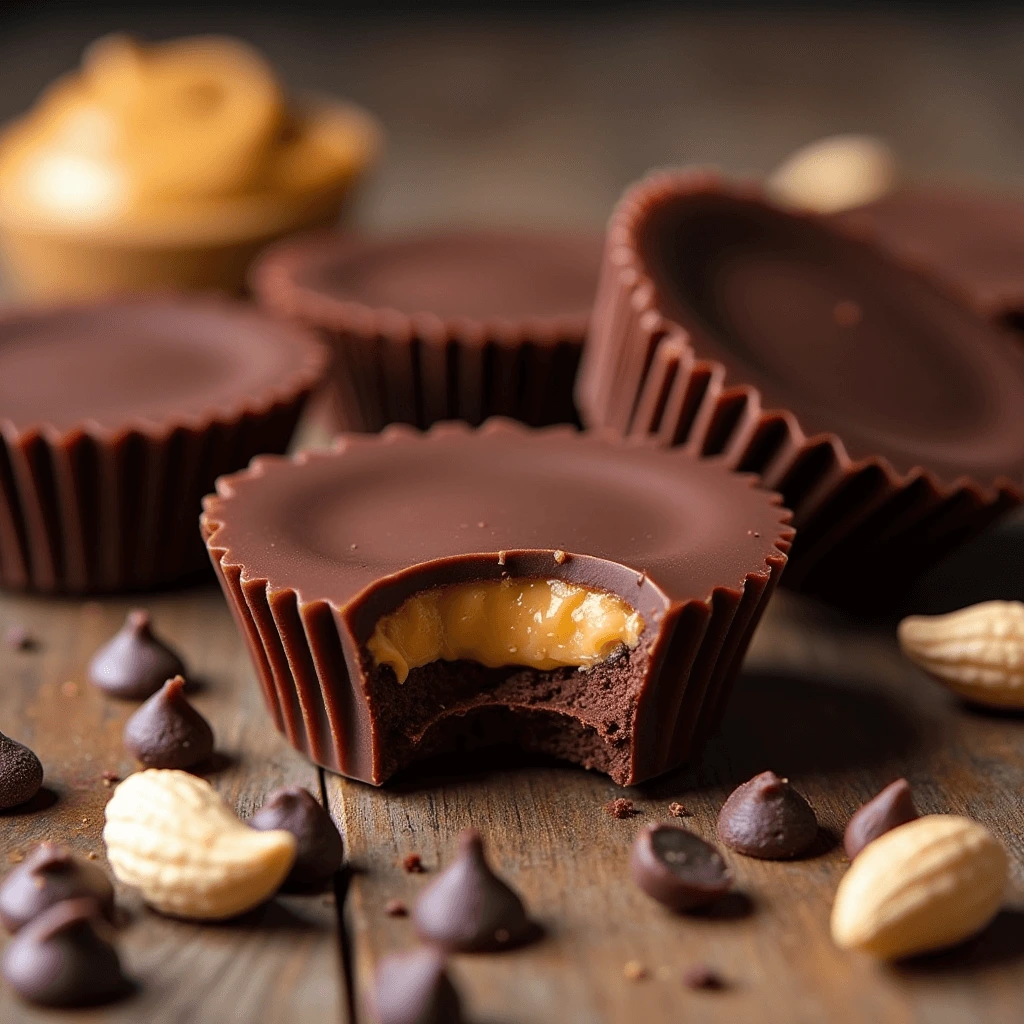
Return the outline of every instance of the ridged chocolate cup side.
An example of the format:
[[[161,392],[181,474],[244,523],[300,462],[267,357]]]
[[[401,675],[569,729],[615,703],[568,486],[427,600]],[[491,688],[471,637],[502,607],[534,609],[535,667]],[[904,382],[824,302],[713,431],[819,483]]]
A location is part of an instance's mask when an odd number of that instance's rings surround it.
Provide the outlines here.
[[[377,785],[419,756],[509,739],[533,751],[566,758],[608,774],[620,785],[630,785],[660,775],[696,755],[719,720],[755,628],[784,569],[794,532],[777,494],[767,499],[778,508],[777,531],[768,556],[744,575],[741,584],[716,586],[708,594],[673,603],[656,633],[626,658],[652,656],[651,668],[640,667],[652,685],[642,684],[625,727],[612,734],[596,717],[592,723],[577,699],[582,686],[601,690],[606,665],[595,666],[583,677],[573,668],[553,673],[570,692],[562,709],[557,702],[538,708],[508,697],[515,685],[480,695],[470,706],[436,717],[399,758],[386,748],[373,724],[374,671],[353,640],[342,610],[325,600],[303,600],[296,589],[248,573],[241,560],[217,540],[219,532],[229,519],[235,481],[262,475],[282,460],[260,457],[247,470],[218,481],[218,493],[205,498],[201,525],[213,565],[255,666],[268,709],[276,726],[294,747],[324,768]],[[539,575],[538,565],[550,566],[551,551],[508,551],[502,564],[510,576]],[[299,463],[325,455],[301,453],[291,458]],[[382,445],[402,433],[393,429],[380,438]],[[619,756],[628,743],[628,757]]]
[[[0,417],[0,588],[51,594],[96,594],[153,589],[206,573],[208,561],[195,521],[201,502],[217,477],[247,464],[257,453],[285,451],[305,402],[326,371],[327,354],[314,338],[295,333],[296,342],[306,348],[297,370],[265,393],[239,397],[232,406],[157,422],[137,420],[118,428],[88,422],[64,431],[47,425],[25,430]]]
[[[261,304],[276,314],[319,330],[333,350],[332,407],[339,430],[374,433],[390,423],[404,423],[423,429],[443,420],[460,420],[476,425],[493,416],[506,416],[533,426],[579,422],[572,392],[588,324],[587,314],[529,318],[519,320],[447,318],[428,313],[409,314],[330,296],[300,282],[297,272],[326,245],[343,245],[335,236],[319,234],[280,243],[266,251],[250,275],[251,287]]]
[[[838,434],[807,434],[791,410],[765,408],[759,388],[728,380],[725,366],[694,351],[689,334],[661,312],[656,285],[646,270],[637,244],[637,227],[649,210],[670,198],[716,188],[722,179],[715,172],[658,173],[630,188],[610,221],[598,296],[577,386],[577,398],[584,423],[627,436],[655,436],[667,446],[682,446],[698,457],[720,456],[735,470],[757,474],[764,486],[780,493],[798,531],[785,577],[786,586],[852,605],[883,601],[918,574],[1024,501],[1024,486],[1005,477],[985,484],[965,476],[946,481],[921,465],[901,473],[883,455],[852,459]],[[733,195],[762,197],[756,185],[729,184]]]

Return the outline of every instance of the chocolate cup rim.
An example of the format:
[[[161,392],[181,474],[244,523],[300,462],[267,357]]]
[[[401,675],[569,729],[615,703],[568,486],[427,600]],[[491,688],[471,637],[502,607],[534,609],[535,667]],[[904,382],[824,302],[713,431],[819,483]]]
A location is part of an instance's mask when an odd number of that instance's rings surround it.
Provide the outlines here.
[[[637,239],[637,229],[645,216],[665,201],[710,192],[719,193],[724,185],[733,197],[771,204],[759,182],[750,178],[733,180],[714,167],[657,170],[629,187],[618,203],[609,222],[598,307],[603,297],[612,292],[626,293],[636,314],[650,319],[651,334],[663,333],[664,337],[658,344],[677,346],[682,353],[709,370],[724,383],[718,402],[742,396],[758,420],[783,419],[794,445],[793,459],[809,449],[829,445],[839,468],[848,476],[870,467],[879,468],[892,488],[902,489],[923,478],[942,499],[965,489],[987,504],[997,501],[1001,493],[1009,493],[1017,503],[1024,502],[1024,482],[1005,475],[997,475],[986,483],[968,472],[949,479],[919,463],[902,474],[885,454],[851,457],[839,433],[828,431],[806,434],[796,413],[787,408],[765,409],[760,388],[741,381],[727,381],[728,373],[723,363],[701,355],[691,342],[687,331],[662,312],[659,289],[645,267]],[[601,418],[593,402],[587,397],[586,380],[578,389],[578,405],[588,425]],[[807,212],[787,211],[795,219],[824,224],[829,230],[835,230],[828,221]]]
[[[87,417],[64,429],[45,421],[22,428],[0,414],[0,437],[8,446],[24,446],[39,438],[52,447],[66,447],[85,437],[105,445],[117,444],[129,437],[141,436],[161,443],[179,431],[201,433],[220,425],[236,423],[248,417],[262,417],[311,393],[324,379],[331,365],[328,347],[310,331],[250,304],[213,294],[188,294],[169,290],[144,293],[133,296],[113,296],[40,306],[21,305],[0,311],[0,331],[6,324],[67,311],[99,311],[128,306],[178,305],[207,310],[231,317],[242,311],[258,316],[279,333],[282,343],[302,351],[295,368],[275,384],[249,394],[241,394],[231,401],[189,413],[172,414],[158,420],[140,416],[128,417],[115,426]]]
[[[264,584],[268,597],[292,593],[300,610],[324,604],[343,616],[363,595],[356,595],[344,605],[329,597],[310,597],[301,595],[295,586],[270,580],[263,575],[247,576],[245,562],[228,548],[217,543],[217,535],[227,522],[223,507],[234,498],[231,488],[234,479],[262,477],[268,465],[281,462],[303,465],[310,461],[343,457],[351,439],[341,434],[327,450],[303,451],[284,456],[260,455],[253,459],[247,468],[217,479],[217,492],[204,497],[200,526],[210,556],[220,568],[240,569],[240,581],[245,584]],[[655,442],[643,437],[623,437],[613,432],[601,430],[581,432],[566,424],[535,428],[501,417],[491,417],[478,427],[456,421],[442,421],[423,431],[405,424],[391,424],[378,434],[351,436],[357,443],[367,445],[391,445],[412,437],[437,441],[449,434],[478,433],[535,433],[591,436],[620,447],[658,447]],[[650,581],[666,600],[664,615],[697,602],[710,605],[717,594],[741,595],[747,582],[753,578],[766,580],[785,567],[796,530],[791,524],[792,512],[784,506],[782,496],[774,491],[762,491],[757,475],[725,470],[752,491],[762,492],[768,504],[778,509],[778,531],[760,567],[748,569],[738,585],[715,585],[707,594],[678,598],[665,595],[656,579]],[[508,549],[511,554],[530,554],[548,549]],[[405,568],[420,569],[434,563],[435,559]],[[476,558],[477,553],[458,557]],[[596,559],[607,563],[612,559]],[[573,554],[586,556],[585,551]]]
[[[279,315],[367,341],[381,337],[400,343],[418,339],[441,347],[452,342],[480,347],[489,342],[512,346],[530,343],[549,347],[568,342],[583,345],[590,322],[591,308],[563,314],[526,316],[519,318],[456,316],[443,317],[429,311],[405,312],[394,308],[334,297],[296,281],[295,272],[310,256],[341,245],[376,244],[371,236],[328,229],[288,238],[267,247],[249,271],[249,286],[260,305]],[[424,231],[402,237],[429,239],[458,236],[495,238],[514,237],[530,241],[569,240],[586,237],[583,233],[530,231],[521,229],[466,229],[462,231]]]

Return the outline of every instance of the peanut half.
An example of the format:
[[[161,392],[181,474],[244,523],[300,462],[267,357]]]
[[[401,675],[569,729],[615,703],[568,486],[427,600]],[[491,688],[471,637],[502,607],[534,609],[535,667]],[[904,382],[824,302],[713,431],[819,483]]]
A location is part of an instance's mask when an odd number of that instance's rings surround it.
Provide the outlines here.
[[[1007,857],[1001,845],[984,826],[967,818],[950,815],[931,815],[903,824],[873,841],[860,853],[840,883],[832,910],[831,929],[834,941],[842,948],[860,950],[888,961],[954,945],[981,930],[999,910],[1007,879]]]
[[[897,160],[891,150],[880,140],[867,135],[836,135],[820,139],[794,152],[767,179],[766,186],[770,196],[780,205],[788,208],[830,214],[862,205],[878,199],[896,186],[899,176]]]
[[[996,707],[1024,708],[1024,602],[988,601],[945,615],[907,617],[898,626],[898,640],[905,655],[934,677],[962,696],[976,702]]]
[[[287,875],[296,857],[296,841],[292,834],[282,830],[259,832],[243,824],[208,782],[182,771],[153,769],[134,774],[119,785],[106,808],[106,822],[103,835],[113,873],[121,881],[139,888],[146,902],[163,913],[187,919],[214,920],[230,918],[255,907],[273,895]]]

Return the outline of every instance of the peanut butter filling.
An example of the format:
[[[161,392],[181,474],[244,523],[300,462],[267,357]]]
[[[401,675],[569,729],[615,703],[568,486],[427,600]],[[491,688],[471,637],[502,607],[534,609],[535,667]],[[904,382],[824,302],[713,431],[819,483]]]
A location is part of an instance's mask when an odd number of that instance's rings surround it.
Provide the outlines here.
[[[0,138],[0,177],[3,218],[77,225],[141,225],[166,228],[180,223],[201,232],[204,217],[215,215],[211,228],[230,227],[233,219],[270,214],[345,183],[366,164],[376,146],[376,132],[365,117],[340,103],[289,105],[269,64],[247,44],[229,38],[202,37],[146,46],[123,34],[101,39],[86,52],[81,69],[53,83],[33,108]]]
[[[379,619],[367,645],[376,666],[390,665],[399,683],[405,682],[411,670],[438,660],[470,660],[491,668],[519,665],[544,671],[567,666],[587,667],[601,662],[617,651],[636,648],[644,628],[642,616],[618,596],[558,580],[511,579],[453,585],[423,591],[408,598],[397,610]]]

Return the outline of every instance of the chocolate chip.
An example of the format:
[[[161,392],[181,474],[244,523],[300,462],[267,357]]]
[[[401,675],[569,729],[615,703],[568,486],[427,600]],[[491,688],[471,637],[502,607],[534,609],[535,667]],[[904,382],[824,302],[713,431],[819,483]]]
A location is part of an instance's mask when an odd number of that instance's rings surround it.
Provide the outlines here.
[[[12,651],[26,652],[38,649],[38,643],[25,627],[18,625],[13,625],[6,631],[4,643],[7,648]]]
[[[44,770],[39,758],[25,745],[0,733],[0,810],[5,810],[21,805],[32,799],[38,792],[43,782]]]
[[[697,964],[688,968],[683,975],[683,984],[688,988],[695,990],[722,990],[725,986],[724,979],[712,968],[705,964]]]
[[[528,939],[534,930],[519,896],[491,870],[486,860],[481,835],[474,829],[466,829],[459,835],[459,856],[421,894],[414,908],[413,917],[417,932],[422,939],[449,952],[468,952],[496,950],[517,945]]]
[[[902,778],[893,782],[860,808],[850,819],[844,834],[844,848],[850,860],[854,859],[865,846],[890,830],[915,819],[919,816],[914,804],[910,784]]]
[[[682,826],[663,824],[650,824],[641,831],[633,845],[630,864],[634,881],[649,896],[673,910],[685,911],[709,905],[727,893],[733,879],[722,857],[715,848]]]
[[[343,846],[340,834],[329,814],[307,790],[298,786],[287,786],[272,792],[261,808],[249,821],[249,826],[261,831],[283,829],[292,833],[297,841],[296,859],[285,881],[286,888],[307,890],[323,887],[341,867],[343,856]]]
[[[421,856],[416,853],[410,853],[403,858],[402,865],[404,871],[408,873],[415,874],[425,873],[426,869],[423,864]]]
[[[632,800],[624,798],[616,798],[606,804],[604,808],[607,814],[617,819],[627,819],[632,817],[638,813]]]
[[[102,925],[96,900],[89,898],[62,901],[48,909],[22,928],[4,951],[2,966],[3,976],[19,995],[32,1003],[55,1007],[80,1007],[110,1002],[128,993],[132,984],[124,977],[116,949],[96,931]]]
[[[92,683],[112,696],[129,699],[145,699],[151,696],[170,678],[187,673],[180,657],[153,633],[148,612],[137,609],[130,612],[122,629],[105,645],[96,652],[89,666],[89,678]]]
[[[10,932],[16,932],[33,919],[56,904],[67,900],[85,897],[93,898],[103,913],[112,917],[114,905],[114,893],[112,885],[104,871],[95,865],[79,858],[65,848],[48,843],[41,843],[0,883],[0,922]]]
[[[184,695],[185,680],[180,674],[166,681],[161,689],[147,700],[128,720],[124,728],[123,741],[126,748],[146,768],[185,769],[192,767],[209,758],[214,749],[214,736],[209,723],[188,701]]]
[[[805,852],[816,839],[818,827],[814,812],[804,798],[784,779],[779,778],[774,772],[766,771],[738,787],[728,798],[719,814],[717,831],[720,840],[732,849],[749,856],[765,859],[788,859]]]
[[[384,958],[377,970],[374,997],[374,1014],[377,1024],[462,1024],[463,1020],[460,998],[447,972],[444,957],[433,949],[421,948],[408,953],[393,955]]]

